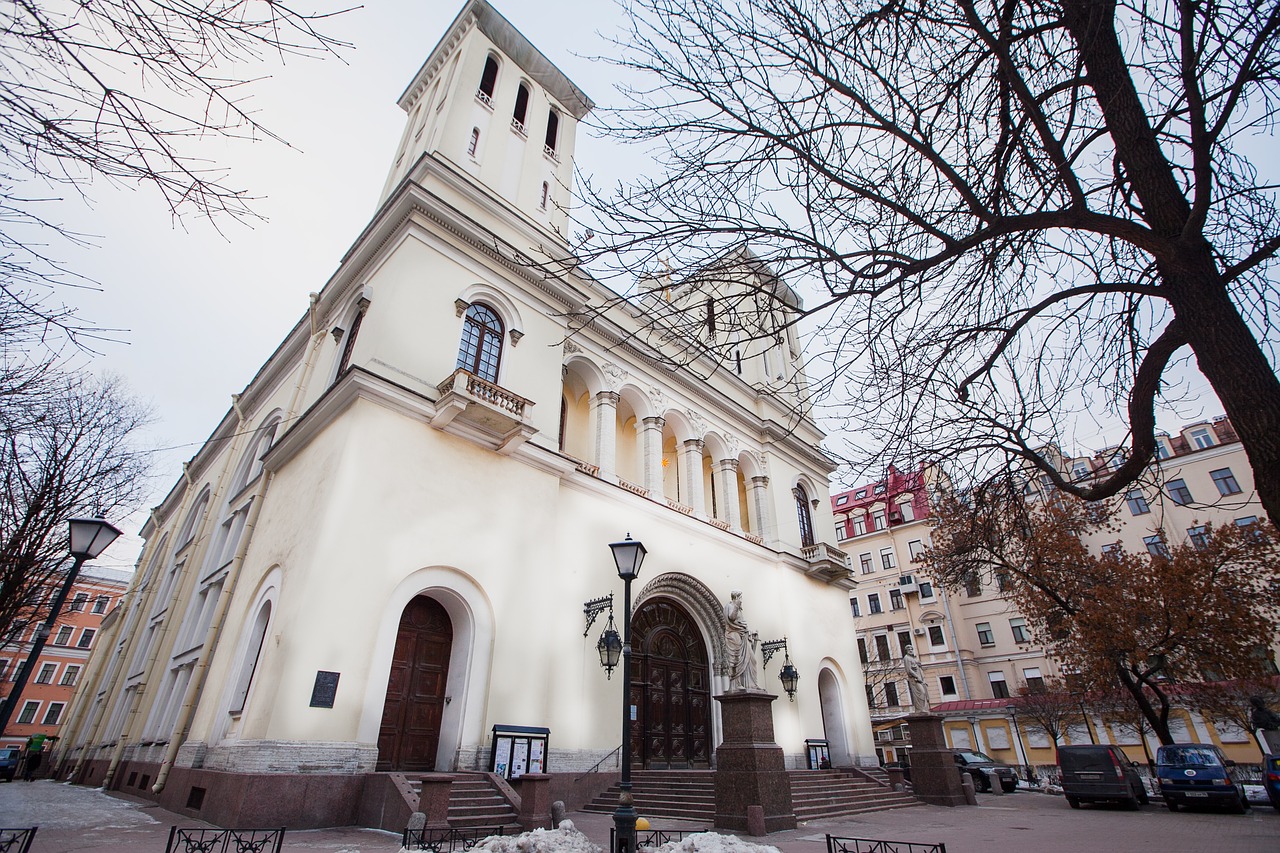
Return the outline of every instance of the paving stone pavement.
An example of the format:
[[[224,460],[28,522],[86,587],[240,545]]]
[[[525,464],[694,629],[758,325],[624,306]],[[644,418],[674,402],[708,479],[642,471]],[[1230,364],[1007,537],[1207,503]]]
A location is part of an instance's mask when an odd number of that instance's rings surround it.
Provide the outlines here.
[[[1155,804],[1134,812],[1101,806],[1072,811],[1061,797],[1022,791],[1008,796],[979,795],[979,807],[949,808],[928,806],[863,814],[853,818],[809,822],[794,830],[754,840],[774,846],[784,853],[825,853],[825,834],[847,837],[946,844],[947,853],[1102,853],[1136,851],[1167,853],[1278,853],[1280,849],[1280,813],[1260,805],[1244,816],[1212,812],[1169,812]],[[41,826],[31,853],[162,853],[171,825],[197,827],[209,825],[165,811],[139,798],[45,780],[0,784],[0,826]],[[283,850],[343,853],[395,853],[400,847],[399,834],[351,827],[321,830],[289,830]],[[576,812],[569,816],[597,845],[608,846],[611,816]],[[701,829],[706,826],[687,822],[654,820],[655,828]]]

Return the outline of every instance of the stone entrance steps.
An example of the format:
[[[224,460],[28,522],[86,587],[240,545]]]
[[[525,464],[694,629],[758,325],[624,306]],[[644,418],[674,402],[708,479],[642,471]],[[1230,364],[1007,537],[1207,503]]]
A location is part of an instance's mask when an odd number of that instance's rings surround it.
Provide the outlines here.
[[[897,792],[861,774],[837,770],[819,771],[789,771],[794,812],[800,821],[806,821],[879,810],[918,806],[920,802],[909,794]],[[694,820],[712,822],[715,814],[714,771],[632,771],[633,800],[638,813],[644,817]],[[612,813],[616,807],[619,789],[615,784],[584,807],[585,812]]]
[[[516,811],[502,794],[484,774],[474,773],[455,773],[450,789],[448,820],[450,827],[459,829],[504,827],[506,834],[518,834],[521,830]],[[405,775],[414,793],[421,796],[421,776]]]

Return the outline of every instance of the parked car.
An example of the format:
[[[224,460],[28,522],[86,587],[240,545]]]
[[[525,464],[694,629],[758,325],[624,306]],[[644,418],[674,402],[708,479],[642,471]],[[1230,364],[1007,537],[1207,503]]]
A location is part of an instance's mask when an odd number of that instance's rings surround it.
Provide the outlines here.
[[[1212,805],[1223,806],[1242,814],[1249,809],[1242,782],[1237,778],[1234,761],[1228,760],[1218,746],[1202,744],[1174,744],[1160,747],[1157,753],[1156,766],[1159,783],[1169,811],[1177,811],[1179,807],[1191,805]]]
[[[15,746],[7,746],[5,747],[0,747],[0,779],[11,782],[15,777],[20,759],[21,752],[19,747]]]
[[[1135,763],[1130,761],[1117,745],[1073,745],[1057,747],[1057,761],[1063,792],[1068,803],[1073,808],[1079,808],[1081,803],[1118,802],[1134,809],[1149,802],[1149,797]]]
[[[992,780],[997,779],[1005,792],[1013,792],[1017,787],[1017,774],[1015,770],[980,752],[959,749],[953,751],[956,763],[961,772],[971,774],[974,780],[975,791],[984,792],[992,790]]]
[[[1267,755],[1263,757],[1262,768],[1262,783],[1265,788],[1270,803],[1276,810],[1280,812],[1280,755]]]

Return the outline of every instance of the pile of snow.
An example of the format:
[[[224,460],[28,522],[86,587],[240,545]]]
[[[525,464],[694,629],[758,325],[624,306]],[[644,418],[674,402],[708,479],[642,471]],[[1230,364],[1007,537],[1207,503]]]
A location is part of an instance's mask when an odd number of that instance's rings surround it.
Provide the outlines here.
[[[538,829],[515,836],[492,836],[477,843],[471,853],[604,853],[601,848],[576,829],[572,821],[566,819],[554,830]],[[674,841],[655,848],[644,848],[647,853],[781,853],[776,847],[751,843],[734,836],[721,835],[713,832],[701,832],[688,835],[681,841]],[[403,847],[400,853],[415,853]]]
[[[653,853],[780,853],[777,847],[752,843],[730,835],[723,835],[712,832],[701,832],[685,836],[683,840],[670,842],[653,849]]]

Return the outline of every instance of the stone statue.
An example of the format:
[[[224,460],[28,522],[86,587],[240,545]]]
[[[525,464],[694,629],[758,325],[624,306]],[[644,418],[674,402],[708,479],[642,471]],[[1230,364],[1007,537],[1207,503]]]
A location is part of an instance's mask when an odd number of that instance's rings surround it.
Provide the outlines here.
[[[911,647],[904,652],[903,659],[913,713],[928,713],[930,709],[930,703],[925,682],[925,678],[921,664]]]
[[[725,607],[725,638],[730,668],[729,692],[759,689],[756,666],[756,650],[758,642],[758,634],[750,631],[745,619],[742,603],[742,591],[733,589],[729,603]]]

